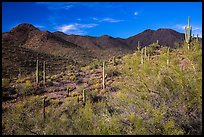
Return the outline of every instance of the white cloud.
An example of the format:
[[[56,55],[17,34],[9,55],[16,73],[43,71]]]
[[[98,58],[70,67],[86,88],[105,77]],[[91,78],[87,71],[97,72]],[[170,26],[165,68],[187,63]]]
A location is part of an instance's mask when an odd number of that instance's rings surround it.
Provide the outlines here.
[[[186,25],[176,24],[176,25],[172,27],[172,28],[180,30],[184,30]]]
[[[191,25],[192,27],[192,35],[193,33],[196,37],[198,33],[199,37],[202,37],[202,27],[197,26],[195,25]],[[176,30],[182,33],[185,33],[185,26],[186,26],[188,25],[179,24],[174,25],[176,26],[169,27]]]
[[[93,18],[92,19],[99,22],[104,22],[115,23],[125,21],[123,20],[119,20],[111,18],[107,18],[109,17],[105,18],[99,19],[95,17]]]
[[[61,26],[56,28],[56,30],[61,31],[68,34],[79,34],[80,35],[88,33],[82,29],[97,27],[96,26],[99,24],[83,24],[73,23],[75,24],[63,25]]]
[[[104,18],[102,21],[108,22],[115,23],[123,21],[124,20],[119,20],[111,18]]]
[[[135,16],[139,14],[138,12],[134,12],[134,14]]]
[[[65,25],[58,27],[57,31],[58,30],[64,32],[66,32],[72,30],[76,30],[77,29],[75,25],[71,24],[72,25]]]
[[[45,28],[45,26],[39,25],[34,25],[35,27],[40,28]]]
[[[96,17],[92,18],[94,20],[98,20],[98,18],[94,18]]]
[[[50,10],[68,10],[73,7],[74,7],[74,4],[76,3],[72,2],[36,2],[36,4],[40,5],[45,6]]]

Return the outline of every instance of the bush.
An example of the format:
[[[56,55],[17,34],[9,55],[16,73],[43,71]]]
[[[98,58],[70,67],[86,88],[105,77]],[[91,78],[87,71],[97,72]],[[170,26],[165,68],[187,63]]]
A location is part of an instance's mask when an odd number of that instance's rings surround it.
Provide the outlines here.
[[[8,88],[10,84],[10,79],[4,78],[2,78],[2,88],[5,89],[3,88]]]

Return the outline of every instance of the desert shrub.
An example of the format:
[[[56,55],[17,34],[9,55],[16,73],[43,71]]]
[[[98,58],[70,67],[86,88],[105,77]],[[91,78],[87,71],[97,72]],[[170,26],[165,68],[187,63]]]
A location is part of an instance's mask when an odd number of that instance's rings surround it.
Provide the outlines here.
[[[90,67],[91,68],[95,69],[99,67],[101,63],[99,60],[95,59],[94,58],[90,64],[89,63]]]
[[[74,75],[72,75],[68,78],[72,81],[74,81],[76,78],[76,76]]]
[[[71,65],[67,65],[69,66],[66,66],[66,69],[68,72],[74,69],[75,68]]]
[[[10,84],[10,79],[4,78],[2,78],[2,88],[5,89],[3,88],[8,88]]]
[[[107,75],[107,77],[115,77],[120,75],[120,73],[117,69],[112,67],[108,67],[105,71],[105,72]]]
[[[24,94],[25,95],[29,95],[34,93],[34,90],[30,80],[26,80],[26,83],[23,84],[20,90],[20,92]]]

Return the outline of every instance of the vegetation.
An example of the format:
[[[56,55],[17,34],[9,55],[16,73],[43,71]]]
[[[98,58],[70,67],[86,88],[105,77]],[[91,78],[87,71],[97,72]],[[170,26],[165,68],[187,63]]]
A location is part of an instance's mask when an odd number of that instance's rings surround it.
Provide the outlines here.
[[[16,102],[10,107],[3,103],[2,126],[2,134],[19,134],[54,135],[58,134],[63,135],[72,134],[77,135],[86,134],[93,135],[97,134],[108,135],[114,134],[159,135],[191,135],[202,134],[202,41],[192,41],[189,50],[186,43],[174,49],[169,49],[169,54],[167,47],[158,48],[158,44],[153,44],[146,48],[147,55],[149,54],[149,59],[144,58],[144,63],[141,65],[141,50],[116,59],[117,65],[107,62],[105,68],[105,89],[102,88],[103,75],[102,71],[102,61],[94,60],[92,64],[76,69],[71,66],[67,66],[64,73],[53,75],[46,82],[47,85],[34,88],[35,80],[25,80],[19,83],[13,83],[6,79],[2,79],[2,87],[11,88],[13,85],[18,84],[18,92],[32,93],[32,91],[47,90],[54,86],[60,88],[62,84],[63,90],[57,89],[56,95],[59,95],[53,97],[55,89],[50,93],[35,95],[29,94],[20,100]],[[65,91],[67,96],[63,98],[61,94],[57,94]],[[78,78],[82,79],[80,84],[75,85]],[[49,87],[48,82],[52,83]],[[7,93],[7,90],[2,91]],[[44,97],[46,99],[44,104]]]

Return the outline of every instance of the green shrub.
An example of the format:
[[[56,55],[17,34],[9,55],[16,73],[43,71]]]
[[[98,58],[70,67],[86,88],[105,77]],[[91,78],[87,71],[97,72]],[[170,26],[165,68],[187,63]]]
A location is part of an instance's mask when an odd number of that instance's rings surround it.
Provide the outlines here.
[[[4,78],[2,78],[2,88],[8,88],[10,84],[10,79]]]

